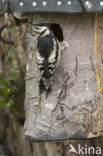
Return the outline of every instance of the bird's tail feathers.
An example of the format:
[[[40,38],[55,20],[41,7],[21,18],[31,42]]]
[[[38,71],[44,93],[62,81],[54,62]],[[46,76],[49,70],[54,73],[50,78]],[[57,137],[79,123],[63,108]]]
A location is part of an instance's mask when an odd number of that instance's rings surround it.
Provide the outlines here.
[[[45,78],[41,78],[39,85],[39,95],[41,95],[45,90],[46,92],[46,96],[48,96],[51,91],[51,86],[52,82],[51,78],[49,79]]]

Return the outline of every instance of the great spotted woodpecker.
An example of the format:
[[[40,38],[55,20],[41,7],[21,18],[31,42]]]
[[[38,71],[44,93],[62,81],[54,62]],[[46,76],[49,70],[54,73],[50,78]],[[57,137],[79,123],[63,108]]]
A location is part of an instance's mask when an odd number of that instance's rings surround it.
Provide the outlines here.
[[[60,59],[60,46],[59,42],[53,33],[49,25],[47,24],[38,24],[40,25],[36,25],[34,30],[34,34],[35,32],[38,37],[37,36],[36,49],[36,56],[38,65],[41,75],[40,86],[39,84],[40,91],[40,95],[44,90],[49,91],[51,91],[52,80],[53,74],[57,66]]]

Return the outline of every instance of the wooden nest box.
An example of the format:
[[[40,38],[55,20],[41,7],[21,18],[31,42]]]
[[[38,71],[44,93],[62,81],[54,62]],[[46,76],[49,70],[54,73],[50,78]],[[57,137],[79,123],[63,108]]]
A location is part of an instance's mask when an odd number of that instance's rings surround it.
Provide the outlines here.
[[[27,37],[27,54],[26,77],[25,110],[26,117],[25,126],[25,135],[28,139],[39,142],[40,141],[55,141],[71,139],[79,139],[90,138],[99,136],[103,136],[103,123],[102,125],[103,117],[103,21],[103,14],[98,12],[102,12],[103,8],[103,0],[36,0],[14,0],[9,0],[10,2],[9,8],[12,12],[16,11],[23,12],[30,12],[28,28],[26,37]],[[28,30],[31,30],[35,24],[39,24],[42,23],[47,23],[50,25],[53,32],[60,42],[61,48],[61,57],[59,65],[54,74],[53,78],[52,91],[48,98],[45,98],[45,92],[39,97],[39,90],[40,72],[39,72],[35,55],[35,47],[36,39]]]

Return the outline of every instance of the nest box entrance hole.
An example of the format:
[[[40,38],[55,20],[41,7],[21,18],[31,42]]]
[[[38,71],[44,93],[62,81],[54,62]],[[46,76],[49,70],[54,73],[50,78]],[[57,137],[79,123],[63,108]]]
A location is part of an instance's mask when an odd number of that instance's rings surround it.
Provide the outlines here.
[[[53,31],[54,34],[57,39],[61,42],[64,40],[63,31],[59,24],[55,23],[49,23],[50,26],[52,31]]]

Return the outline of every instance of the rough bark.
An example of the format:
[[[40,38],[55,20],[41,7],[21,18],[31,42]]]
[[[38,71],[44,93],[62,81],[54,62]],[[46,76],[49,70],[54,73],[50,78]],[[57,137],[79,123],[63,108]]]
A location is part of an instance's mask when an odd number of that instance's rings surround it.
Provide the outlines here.
[[[80,139],[87,138],[96,137],[99,130],[100,126],[98,126],[102,120],[103,116],[102,115],[99,122],[100,110],[102,103],[99,101],[103,99],[102,88],[100,93],[100,87],[98,77],[99,77],[102,85],[102,60],[103,55],[102,51],[103,29],[102,31],[103,23],[102,24],[103,17],[101,13],[98,18],[98,25],[97,30],[95,29],[97,25],[96,20],[95,14],[80,14],[76,15],[60,14],[41,14],[34,14],[30,18],[30,23],[28,26],[28,30],[33,29],[33,24],[44,23],[55,23],[59,24],[63,31],[64,39],[63,43],[61,43],[61,52],[62,54],[60,63],[54,75],[53,80],[52,91],[48,98],[45,98],[45,92],[39,98],[39,86],[40,74],[37,65],[35,54],[35,46],[36,38],[30,33],[27,34],[27,51],[26,84],[25,109],[26,114],[25,131],[25,136],[30,139],[34,141],[64,140],[67,139]],[[98,41],[98,52],[96,55],[96,41],[94,45],[94,36]],[[101,134],[102,136],[103,127],[101,124]],[[98,35],[96,37],[96,30]]]

